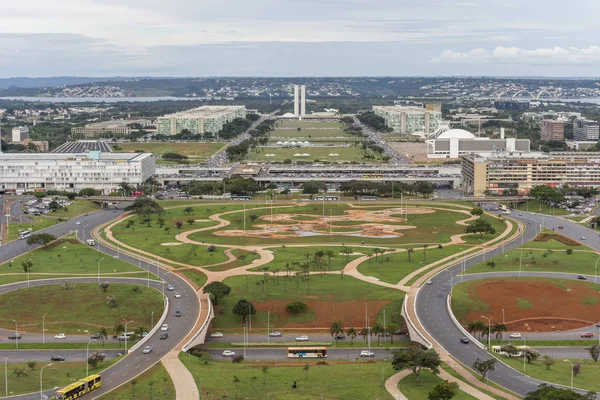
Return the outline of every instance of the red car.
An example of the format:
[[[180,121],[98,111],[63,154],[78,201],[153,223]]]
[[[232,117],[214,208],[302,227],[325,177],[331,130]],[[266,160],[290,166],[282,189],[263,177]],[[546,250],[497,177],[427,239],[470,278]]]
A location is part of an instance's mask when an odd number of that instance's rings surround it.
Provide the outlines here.
[[[581,338],[591,338],[595,335],[593,333],[587,332],[581,334]]]
[[[558,229],[562,229],[565,227],[562,226],[558,226]]]

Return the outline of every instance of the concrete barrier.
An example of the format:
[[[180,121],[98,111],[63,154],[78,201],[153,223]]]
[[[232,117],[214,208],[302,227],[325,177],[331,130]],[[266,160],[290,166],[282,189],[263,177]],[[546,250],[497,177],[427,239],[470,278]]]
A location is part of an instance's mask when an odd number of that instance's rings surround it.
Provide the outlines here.
[[[151,330],[147,335],[130,348],[128,350],[128,354],[138,349],[139,348],[156,333],[164,322],[168,314],[169,308],[169,300],[165,295],[164,304],[164,311],[161,317],[158,322]]]
[[[207,317],[203,323],[201,327],[197,332],[182,348],[183,351],[186,352],[193,347],[197,345],[205,343],[205,336],[210,322],[214,317],[214,311],[210,297],[207,297],[208,306],[208,310]]]
[[[402,311],[401,314],[404,318],[406,322],[409,332],[409,334],[412,340],[421,344],[429,349],[434,346],[429,342],[427,338],[424,337],[414,325],[411,320],[409,314],[407,310],[407,302],[409,295],[407,293],[403,301]],[[416,301],[415,306],[416,308]],[[416,309],[415,314],[416,316]]]
[[[463,334],[466,337],[471,341],[477,346],[484,350],[487,348],[486,347],[467,331],[457,320],[452,311],[451,306],[451,297],[449,294],[447,297],[447,310],[452,319],[454,323],[459,329]]]

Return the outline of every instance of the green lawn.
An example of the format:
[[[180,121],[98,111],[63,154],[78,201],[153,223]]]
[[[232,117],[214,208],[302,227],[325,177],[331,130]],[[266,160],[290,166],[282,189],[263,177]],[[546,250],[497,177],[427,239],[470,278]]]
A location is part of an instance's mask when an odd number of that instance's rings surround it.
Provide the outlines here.
[[[126,384],[100,397],[101,400],[117,400],[152,399],[155,395],[157,399],[175,399],[175,388],[170,377],[162,363],[157,363],[135,379],[136,384],[132,385],[130,381]]]
[[[356,253],[362,253],[358,255],[352,255],[346,256],[339,253],[343,247],[339,246],[291,247],[285,247],[280,247],[267,249],[274,253],[274,260],[266,266],[251,269],[252,271],[268,269],[270,271],[281,270],[284,274],[286,270],[286,265],[292,266],[293,261],[301,264],[307,260],[307,254],[310,261],[315,260],[314,254],[322,251],[326,253],[322,258],[325,270],[342,270],[348,262],[357,258],[370,251],[370,249],[357,247],[351,249]],[[333,255],[329,258],[327,256],[327,251],[332,251]]]
[[[526,202],[522,202],[517,205],[517,209],[521,211],[527,211],[535,213],[540,213],[548,215],[567,215],[571,212],[561,209],[562,208],[551,207],[548,205],[537,200],[529,200]]]
[[[521,248],[534,248],[546,250],[548,249],[555,250],[565,250],[570,248],[574,250],[592,250],[590,247],[582,245],[577,246],[576,244],[572,246],[562,243],[554,239],[550,239],[546,241],[537,241],[533,240],[524,244]],[[545,228],[544,232],[549,233],[553,233]]]
[[[395,373],[390,363],[370,362],[362,362],[342,364],[315,365],[315,362],[303,363],[293,363],[283,362],[268,364],[267,372],[263,373],[263,364],[233,364],[229,361],[216,362],[212,361],[205,363],[198,358],[180,353],[180,359],[193,375],[199,388],[202,380],[202,393],[205,399],[210,395],[210,399],[229,398],[236,398],[236,385],[233,381],[235,376],[240,381],[237,385],[237,399],[264,399],[267,392],[272,400],[319,399],[322,394],[324,399],[367,399],[392,400],[392,396],[387,393],[382,382]],[[291,389],[292,381],[297,381],[297,388]],[[303,369],[305,365],[309,365],[308,373]]]
[[[38,363],[35,370],[30,370],[25,363],[12,363],[8,364],[8,385],[9,395],[15,395],[36,392],[39,398],[40,382],[40,368],[49,363]],[[43,374],[43,389],[47,390],[51,388],[60,388],[68,385],[86,376],[86,362],[54,362],[51,366],[44,369]],[[89,375],[98,373],[112,365],[118,361],[121,357],[117,357],[100,363],[96,368],[89,368]],[[16,369],[22,369],[25,368],[27,375],[17,378],[11,373]],[[4,387],[5,377],[5,373],[4,368],[0,368],[0,381]],[[2,387],[2,394],[6,388]]]
[[[573,251],[572,255],[567,254],[565,250],[530,250],[517,249],[506,252],[505,254],[497,256],[466,270],[466,273],[497,272],[506,271],[518,271],[522,256],[522,271],[547,271],[577,274],[587,274],[594,275],[595,269],[595,263],[598,258],[597,254],[590,252],[583,252]],[[490,262],[496,263],[493,269],[487,263]],[[531,242],[526,244],[522,247],[530,247]],[[545,242],[546,245],[551,242]]]
[[[19,330],[26,332],[42,332],[42,317],[46,312],[45,325],[48,334],[65,333],[77,334],[94,333],[103,326],[110,330],[118,323],[131,320],[136,323],[128,325],[128,329],[133,330],[137,327],[151,328],[151,311],[158,317],[163,313],[163,294],[157,290],[141,286],[128,284],[112,283],[106,292],[102,291],[96,283],[76,283],[73,289],[64,290],[62,285],[51,285],[17,290],[1,295],[0,323],[3,328],[14,329],[14,324],[10,321],[17,320]],[[107,296],[116,296],[116,307],[110,307],[107,303]],[[77,305],[77,307],[66,307],[65,304]]]
[[[421,249],[416,249],[411,255],[410,262],[408,259],[408,252],[397,253],[393,254],[388,253],[378,257],[376,261],[374,256],[359,265],[358,271],[364,275],[376,277],[384,282],[396,284],[406,276],[418,269],[428,264],[432,263],[468,248],[468,245],[454,245],[441,248],[435,247],[430,247],[425,250]]]
[[[481,218],[489,222],[494,228],[496,232],[495,234],[484,234],[482,235],[478,234],[474,234],[463,236],[462,238],[466,243],[475,244],[479,244],[487,242],[495,238],[505,231],[506,227],[505,222],[497,218],[493,218],[488,216],[482,216]],[[464,232],[464,226],[463,229]]]
[[[191,269],[187,270],[182,270],[181,273],[182,273],[193,281],[200,287],[204,286],[207,280],[207,276],[203,273],[197,270],[194,270]]]
[[[526,366],[526,374],[535,378],[546,381],[551,383],[563,385],[569,387],[571,383],[571,366],[568,362],[564,362],[562,357],[555,359],[556,363],[548,370],[541,360],[537,360]],[[582,360],[570,359],[573,364],[580,363],[580,373],[574,379],[574,387],[594,391],[600,391],[600,364],[594,362],[590,359]],[[519,371],[523,371],[523,362],[521,358],[510,358],[502,356],[497,356],[500,360]]]
[[[161,142],[130,142],[128,143],[119,143],[119,147],[123,150],[115,150],[115,152],[134,152],[138,150],[145,152],[151,152],[160,155],[169,152],[185,155],[193,159],[191,161],[196,159],[203,160],[210,157],[213,154],[225,146],[226,143],[215,143],[187,142],[183,143]]]
[[[413,374],[409,375],[401,380],[397,388],[410,400],[428,400],[428,394],[435,386],[443,381],[443,380],[426,369],[420,372],[420,382],[416,383],[416,378]],[[451,399],[456,400],[467,400],[476,399],[476,398],[458,389],[456,396]]]
[[[343,147],[339,146],[292,148],[268,147],[259,147],[255,150],[249,153],[249,161],[263,161],[280,162],[290,158],[293,161],[305,161],[312,162],[315,160],[326,161],[335,163],[356,162],[364,162],[368,160],[371,163],[384,163],[380,155],[376,155],[371,151],[364,152],[361,147],[356,147],[351,145],[347,147]],[[368,159],[363,156],[367,154],[377,158]],[[300,156],[296,154],[309,154],[309,156]],[[267,156],[267,154],[272,154],[275,156]]]
[[[285,272],[280,272],[277,278],[269,274],[267,283],[263,285],[264,276],[236,276],[225,279],[224,283],[232,288],[231,294],[220,302],[215,308],[216,317],[213,323],[214,329],[241,329],[243,325],[240,318],[232,313],[233,306],[241,299],[246,299],[252,302],[258,310],[252,319],[252,327],[267,327],[267,311],[271,311],[270,316],[270,327],[283,328],[290,326],[306,326],[327,327],[335,320],[340,320],[346,327],[364,325],[365,302],[374,302],[369,307],[371,319],[377,314],[377,322],[383,323],[383,308],[387,313],[386,323],[391,322],[393,317],[398,322],[404,293],[390,288],[377,287],[349,276],[336,275],[311,274],[308,283],[292,274],[286,278]],[[309,310],[299,315],[289,315],[284,307],[292,301],[302,301],[309,305]],[[355,313],[350,307],[360,307]]]
[[[443,369],[451,375],[460,380],[468,384],[472,384],[466,380],[463,376],[458,373],[449,366],[446,363],[442,362],[441,367]],[[479,390],[493,398],[497,400],[504,400],[504,398],[494,394],[490,392],[480,388],[478,388]],[[507,390],[497,385],[492,382],[488,381],[487,384],[496,388],[502,391],[509,393]],[[467,368],[465,373],[471,373]],[[509,394],[513,395],[512,393]]]

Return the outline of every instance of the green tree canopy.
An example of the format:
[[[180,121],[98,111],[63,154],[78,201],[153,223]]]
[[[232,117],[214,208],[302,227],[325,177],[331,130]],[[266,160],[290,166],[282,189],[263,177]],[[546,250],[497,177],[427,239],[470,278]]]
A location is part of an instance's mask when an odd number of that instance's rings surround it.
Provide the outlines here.
[[[240,316],[242,320],[245,320],[249,315],[253,315],[257,312],[253,304],[245,299],[240,299],[235,305],[232,310],[233,314]]]
[[[495,234],[496,232],[495,228],[491,224],[490,222],[482,219],[478,219],[469,224],[465,229],[465,233],[479,233],[482,237],[484,233],[487,234]]]
[[[206,285],[203,289],[203,293],[209,293],[211,297],[214,304],[217,305],[219,300],[227,296],[231,293],[231,288],[227,285],[221,282],[215,281]]]
[[[434,387],[428,394],[428,400],[449,400],[456,396],[459,387],[456,382],[450,382],[445,380]]]
[[[410,369],[416,377],[417,382],[421,382],[419,376],[421,369],[425,368],[431,370],[433,374],[439,374],[439,367],[441,363],[440,357],[434,349],[424,350],[419,347],[413,347],[406,351],[400,351],[394,352],[392,363],[393,368],[398,371],[406,369]]]
[[[590,392],[584,395],[575,392],[567,389],[562,389],[551,386],[547,384],[541,384],[536,390],[527,394],[524,398],[524,400],[591,400],[596,399],[596,393]]]

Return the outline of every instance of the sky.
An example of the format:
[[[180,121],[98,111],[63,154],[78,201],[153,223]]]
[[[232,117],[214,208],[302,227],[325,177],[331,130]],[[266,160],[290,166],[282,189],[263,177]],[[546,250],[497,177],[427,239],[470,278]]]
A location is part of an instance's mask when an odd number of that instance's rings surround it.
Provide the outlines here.
[[[600,76],[600,25],[596,22],[600,11],[600,1],[593,0],[312,0],[42,0],[2,1],[0,20],[0,77],[23,76],[409,76],[552,76],[573,77]]]

